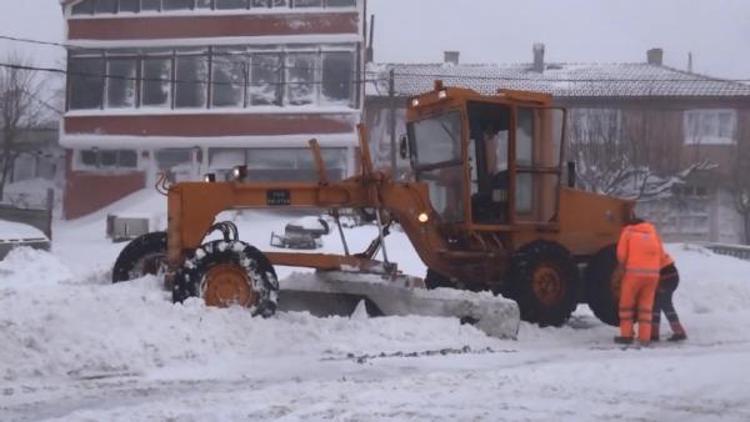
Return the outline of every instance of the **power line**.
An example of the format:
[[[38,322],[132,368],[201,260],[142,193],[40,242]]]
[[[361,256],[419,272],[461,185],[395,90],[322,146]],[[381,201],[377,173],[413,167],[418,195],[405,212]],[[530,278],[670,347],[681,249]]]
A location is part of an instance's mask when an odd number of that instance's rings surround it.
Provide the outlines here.
[[[63,48],[79,48],[72,45],[61,43],[49,41],[45,41],[26,38],[21,37],[17,37],[5,35],[0,35],[0,39],[9,41],[20,42],[39,45],[60,47]]]

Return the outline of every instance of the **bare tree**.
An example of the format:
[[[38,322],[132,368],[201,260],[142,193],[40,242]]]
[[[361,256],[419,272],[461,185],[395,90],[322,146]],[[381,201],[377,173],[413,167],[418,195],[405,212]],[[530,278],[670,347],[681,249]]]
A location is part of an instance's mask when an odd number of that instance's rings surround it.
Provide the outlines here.
[[[37,126],[43,115],[43,102],[39,99],[42,93],[44,83],[36,71],[27,69],[32,63],[17,53],[12,53],[3,61],[11,66],[0,67],[0,193],[0,202],[4,197],[5,187],[11,176],[15,162],[21,151],[21,142],[25,130]]]
[[[580,188],[593,192],[634,199],[666,197],[670,195],[673,187],[677,184],[684,184],[686,179],[697,170],[708,170],[714,166],[709,162],[702,159],[681,170],[665,171],[665,167],[679,167],[674,165],[662,165],[660,169],[655,169],[653,159],[647,150],[645,142],[645,121],[624,123],[621,113],[615,109],[578,109],[571,112],[568,126],[570,143],[568,150],[570,159],[577,163],[577,180]],[[675,157],[662,157],[662,161],[673,159]]]

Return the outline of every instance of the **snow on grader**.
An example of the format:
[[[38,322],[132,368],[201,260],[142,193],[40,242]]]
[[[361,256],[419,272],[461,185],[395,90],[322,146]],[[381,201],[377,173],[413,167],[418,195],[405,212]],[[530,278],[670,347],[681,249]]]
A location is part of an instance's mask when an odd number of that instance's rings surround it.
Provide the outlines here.
[[[319,179],[311,182],[257,182],[247,179],[247,168],[235,167],[232,181],[218,182],[209,174],[203,182],[187,182],[163,187],[168,198],[168,231],[147,234],[128,244],[114,265],[113,282],[126,281],[163,268],[166,286],[172,290],[174,303],[198,296],[209,306],[246,305],[254,315],[268,317],[278,309],[308,310],[319,315],[348,314],[363,300],[370,314],[453,316],[474,324],[492,336],[514,337],[521,319],[542,325],[563,325],[580,302],[586,302],[602,322],[617,324],[617,290],[612,275],[615,269],[614,245],[634,202],[575,190],[575,166],[563,164],[566,110],[552,107],[549,94],[503,90],[489,97],[466,89],[445,87],[437,80],[434,90],[410,99],[407,111],[407,136],[401,140],[400,154],[412,164],[408,181],[395,180],[391,174],[373,169],[365,128],[359,125],[361,174],[342,181],[329,181],[318,143],[310,141]],[[229,209],[276,209],[297,208],[327,209],[336,222],[346,252],[342,255],[262,251],[240,239],[236,226],[230,222],[214,222],[218,214]],[[428,270],[424,280],[404,275],[388,257],[385,239],[392,225],[399,224]],[[339,219],[341,209],[362,210],[378,228],[378,235],[366,251],[350,253]],[[315,273],[290,277],[280,286],[273,266],[315,268]],[[206,242],[207,235],[219,231],[223,238]],[[381,250],[382,262],[374,259]]]

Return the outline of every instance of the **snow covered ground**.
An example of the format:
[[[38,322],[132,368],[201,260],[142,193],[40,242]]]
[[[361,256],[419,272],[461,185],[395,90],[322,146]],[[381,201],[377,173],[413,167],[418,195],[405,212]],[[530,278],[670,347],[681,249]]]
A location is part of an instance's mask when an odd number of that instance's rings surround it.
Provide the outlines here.
[[[670,245],[684,278],[675,299],[691,338],[681,345],[663,343],[648,349],[621,350],[610,345],[616,330],[597,321],[583,304],[565,327],[544,329],[523,323],[518,341],[497,340],[451,318],[402,317],[372,318],[360,317],[319,319],[304,313],[280,313],[268,320],[251,318],[243,309],[208,309],[197,300],[174,306],[153,277],[111,286],[108,271],[123,244],[110,244],[104,237],[104,212],[81,220],[57,223],[52,254],[20,248],[0,263],[0,421],[127,421],[326,420],[359,421],[567,420],[574,421],[745,421],[750,420],[750,263],[715,255],[697,247]],[[295,219],[258,213],[235,216],[244,239],[266,246],[272,230],[281,232],[286,221]],[[423,275],[424,268],[401,233],[388,238],[391,254],[408,274]],[[145,193],[128,201],[140,206],[115,205],[117,212],[151,212],[158,225],[162,203]],[[366,227],[351,230],[353,249],[363,249],[376,231]],[[324,239],[326,251],[341,250],[335,233]],[[280,269],[281,278],[292,270]]]

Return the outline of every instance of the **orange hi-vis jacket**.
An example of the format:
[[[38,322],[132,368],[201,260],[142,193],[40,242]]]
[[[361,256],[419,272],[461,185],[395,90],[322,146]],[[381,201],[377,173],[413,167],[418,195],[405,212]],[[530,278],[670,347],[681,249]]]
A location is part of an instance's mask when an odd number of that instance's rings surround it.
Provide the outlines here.
[[[658,275],[663,263],[664,253],[661,241],[653,225],[647,222],[643,222],[635,225],[626,226],[622,231],[617,247],[617,256],[618,260],[624,267],[627,273],[650,275]]]

